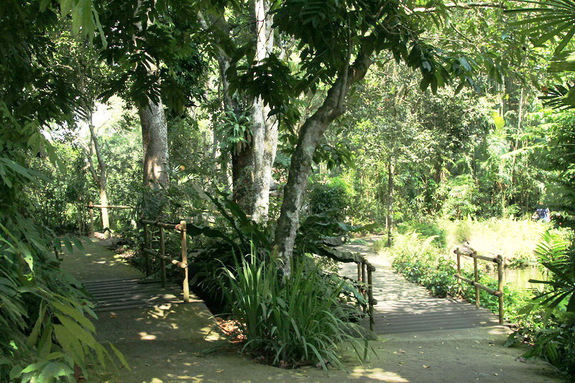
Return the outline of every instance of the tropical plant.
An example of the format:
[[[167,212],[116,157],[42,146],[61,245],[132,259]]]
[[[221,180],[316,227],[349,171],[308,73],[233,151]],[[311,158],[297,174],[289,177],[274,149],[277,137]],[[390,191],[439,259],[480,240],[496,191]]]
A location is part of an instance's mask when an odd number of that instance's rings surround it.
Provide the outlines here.
[[[525,306],[523,310],[530,317],[540,318],[539,325],[529,325],[510,336],[510,343],[519,336],[529,339],[533,347],[525,356],[536,356],[544,358],[561,370],[570,374],[575,375],[575,257],[571,243],[548,231],[543,236],[535,251],[539,257],[541,265],[547,270],[548,280],[530,280],[530,282],[540,284],[544,286],[543,290],[534,297],[532,302]]]
[[[1,331],[0,336],[0,381],[47,382],[64,379],[71,382],[81,374],[87,378],[90,374],[89,365],[94,364],[107,369],[118,361],[127,365],[122,355],[112,345],[113,355],[94,338],[95,328],[88,316],[95,317],[91,304],[84,293],[79,290],[80,283],[60,271],[57,256],[63,240],[53,238],[50,232],[26,216],[26,199],[18,196],[12,190],[35,180],[37,174],[16,161],[10,150],[4,150],[0,156],[1,162],[0,171],[3,175],[0,187],[8,192],[4,196],[12,196],[11,204],[0,212],[0,303],[2,307],[0,314]]]
[[[284,279],[273,261],[262,259],[253,254],[247,259],[242,259],[234,269],[225,268],[226,281],[229,287],[226,293],[231,303],[231,313],[238,322],[245,339],[243,350],[253,355],[263,356],[269,363],[286,367],[310,364],[318,365],[325,369],[330,364],[339,368],[345,368],[341,360],[344,344],[350,344],[361,361],[365,360],[369,349],[362,328],[357,324],[349,322],[349,319],[361,315],[357,308],[342,303],[346,282],[335,275],[324,275],[303,258],[298,263],[292,274]]]
[[[545,285],[545,291],[535,297],[538,303],[547,309],[547,316],[551,315],[557,310],[563,310],[567,312],[575,313],[575,255],[570,242],[553,233],[548,231],[543,236],[535,251],[539,258],[541,264],[548,272],[549,280],[532,280],[531,282]]]

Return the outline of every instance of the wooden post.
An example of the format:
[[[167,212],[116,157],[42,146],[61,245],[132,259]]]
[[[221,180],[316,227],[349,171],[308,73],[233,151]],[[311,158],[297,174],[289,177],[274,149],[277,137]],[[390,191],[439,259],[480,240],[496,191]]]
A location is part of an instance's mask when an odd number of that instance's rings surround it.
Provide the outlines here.
[[[474,286],[475,288],[476,308],[480,308],[480,289],[478,285],[477,284],[479,281],[478,265],[478,261],[475,257],[473,258],[474,262],[474,282],[475,282]]]
[[[454,252],[456,253],[457,263],[457,274],[460,275],[461,275],[461,257],[458,247]],[[458,288],[457,292],[460,297],[462,294],[462,284],[461,279],[457,278]]]
[[[499,324],[503,324],[504,318],[504,273],[503,275],[504,260],[502,256],[498,254],[497,258],[498,262],[497,264],[498,270],[498,290],[502,293],[498,296],[499,304]]]
[[[145,250],[150,248],[150,239],[148,226],[146,223],[142,222],[143,227],[144,231],[144,240],[143,249]],[[148,253],[145,251],[143,251],[144,257],[144,265],[145,275],[148,276],[150,275],[150,259]]]
[[[164,258],[166,254],[165,253],[165,239],[164,228],[160,226],[159,228],[160,242],[160,246],[161,264],[161,273],[162,287],[166,287],[166,263]]]
[[[183,290],[183,298],[184,302],[189,302],[189,272],[188,268],[187,243],[187,236],[186,221],[180,221],[181,239],[181,250],[182,262],[187,266],[182,270],[184,271]]]
[[[368,275],[367,273],[368,281],[368,312],[369,316],[370,330],[372,331],[374,330],[373,305],[373,284],[372,271],[371,264],[368,269]]]
[[[368,298],[367,297],[367,277],[366,273],[367,269],[365,262],[366,261],[362,261],[361,263],[362,273],[363,291],[364,297]]]

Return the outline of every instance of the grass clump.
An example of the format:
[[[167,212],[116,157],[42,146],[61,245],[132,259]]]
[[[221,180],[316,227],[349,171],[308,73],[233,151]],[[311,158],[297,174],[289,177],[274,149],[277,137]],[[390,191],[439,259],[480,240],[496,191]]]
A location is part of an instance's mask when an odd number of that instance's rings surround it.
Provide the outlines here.
[[[326,276],[307,262],[299,261],[291,276],[282,278],[274,262],[259,259],[253,255],[249,260],[243,259],[235,269],[226,268],[225,273],[229,288],[227,292],[233,317],[238,321],[245,339],[243,350],[270,364],[285,367],[295,367],[303,365],[318,365],[327,370],[328,364],[343,369],[342,356],[347,345],[351,346],[360,360],[365,360],[369,346],[363,334],[365,330],[348,319],[360,314],[356,308],[343,303],[346,282],[335,276]]]

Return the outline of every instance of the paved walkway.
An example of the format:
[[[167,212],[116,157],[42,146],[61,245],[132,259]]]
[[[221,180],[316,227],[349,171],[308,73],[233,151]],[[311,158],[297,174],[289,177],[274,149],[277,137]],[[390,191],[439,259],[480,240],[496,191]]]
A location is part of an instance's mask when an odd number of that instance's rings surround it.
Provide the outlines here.
[[[470,303],[448,298],[433,298],[424,287],[407,281],[401,276],[393,272],[390,262],[386,257],[377,255],[372,249],[373,243],[377,241],[380,237],[372,237],[364,240],[362,244],[349,244],[342,247],[346,250],[361,253],[377,268],[373,276],[374,290],[374,297],[379,302],[374,308],[375,332],[379,335],[410,332],[487,327],[498,325],[498,318],[489,310],[482,308],[478,309]],[[355,275],[355,264],[348,264],[342,269],[341,274],[351,277]]]
[[[205,383],[230,382],[323,383],[346,382],[399,383],[457,383],[476,382],[501,383],[537,383],[560,382],[548,365],[540,361],[520,359],[523,350],[501,346],[506,337],[506,328],[502,326],[463,328],[447,330],[423,331],[422,327],[401,327],[402,321],[408,322],[419,314],[412,303],[423,300],[423,307],[435,307],[425,291],[395,277],[384,260],[374,255],[367,255],[378,269],[375,275],[380,285],[377,292],[379,302],[376,332],[381,336],[370,344],[375,353],[367,364],[361,365],[353,358],[346,359],[347,371],[337,370],[323,371],[311,366],[293,370],[287,370],[259,364],[248,357],[238,353],[238,349],[220,340],[214,332],[214,321],[204,304],[157,303],[152,306],[100,312],[100,319],[95,322],[99,341],[111,341],[123,353],[130,364],[131,370],[121,369],[102,376],[91,375],[89,382],[131,383]],[[137,279],[142,274],[124,263],[122,259],[95,243],[88,243],[83,250],[65,256],[63,266],[83,281]],[[403,320],[392,320],[393,316],[403,311]],[[412,309],[412,315],[405,315],[408,307]],[[355,250],[369,251],[367,246]]]
[[[182,303],[182,287],[172,283],[163,288],[159,280],[146,280],[144,274],[135,268],[127,264],[124,258],[105,248],[106,244],[112,242],[108,240],[102,241],[94,240],[89,242],[84,240],[83,249],[76,249],[71,253],[65,252],[62,268],[73,275],[81,281],[96,305],[95,309],[100,312],[107,311],[113,311],[154,306],[166,303]],[[189,303],[204,303],[197,296],[191,294]]]

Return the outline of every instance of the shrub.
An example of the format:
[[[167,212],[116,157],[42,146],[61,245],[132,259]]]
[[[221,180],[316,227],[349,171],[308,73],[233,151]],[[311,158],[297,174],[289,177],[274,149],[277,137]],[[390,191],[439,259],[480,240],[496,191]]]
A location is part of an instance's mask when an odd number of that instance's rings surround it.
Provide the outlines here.
[[[340,178],[333,178],[324,184],[318,183],[314,185],[310,193],[310,213],[316,215],[324,215],[335,221],[343,221],[353,196],[353,189],[346,181]]]
[[[528,326],[518,331],[521,336],[531,338],[533,347],[527,356],[538,356],[544,358],[564,372],[575,375],[575,252],[570,242],[563,239],[556,233],[546,232],[537,247],[536,252],[543,267],[547,269],[549,276],[548,281],[531,281],[544,284],[545,289],[534,298],[534,302],[526,307],[530,317],[542,316],[542,326]]]
[[[275,263],[252,257],[248,260],[243,259],[235,270],[226,268],[225,273],[230,289],[226,290],[231,306],[232,315],[239,321],[241,329],[246,338],[243,350],[253,355],[263,356],[271,364],[283,366],[294,366],[310,364],[321,365],[325,370],[328,363],[343,368],[341,359],[344,344],[351,344],[360,360],[364,360],[367,354],[367,342],[362,334],[362,327],[347,320],[360,314],[356,308],[342,303],[345,282],[338,277],[322,275],[317,268],[304,267],[302,262],[296,265],[291,276],[282,280]]]

